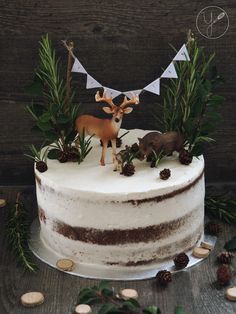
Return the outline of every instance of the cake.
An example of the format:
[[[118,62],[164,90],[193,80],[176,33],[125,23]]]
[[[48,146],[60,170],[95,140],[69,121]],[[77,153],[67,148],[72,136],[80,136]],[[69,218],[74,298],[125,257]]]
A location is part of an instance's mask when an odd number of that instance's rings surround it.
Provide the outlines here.
[[[204,179],[204,160],[202,156],[193,158],[192,163],[187,166],[180,163],[175,153],[171,156],[163,158],[157,168],[151,168],[146,161],[134,160],[136,171],[135,175],[128,177],[123,176],[113,170],[110,153],[107,154],[106,166],[100,166],[98,160],[101,153],[101,147],[98,139],[91,138],[92,151],[80,165],[72,162],[61,163],[57,160],[48,160],[48,170],[42,174],[35,168],[38,207],[41,230],[40,237],[45,246],[60,257],[68,258],[81,265],[88,265],[95,269],[101,269],[116,272],[128,272],[155,269],[181,252],[187,251],[196,245],[203,235],[204,215],[204,196],[205,192]],[[124,149],[124,144],[131,145],[150,131],[138,129],[132,129],[125,137],[125,142],[120,149]],[[158,173],[165,168],[171,169],[171,177],[167,180],[161,180]],[[126,131],[121,129],[119,135]]]

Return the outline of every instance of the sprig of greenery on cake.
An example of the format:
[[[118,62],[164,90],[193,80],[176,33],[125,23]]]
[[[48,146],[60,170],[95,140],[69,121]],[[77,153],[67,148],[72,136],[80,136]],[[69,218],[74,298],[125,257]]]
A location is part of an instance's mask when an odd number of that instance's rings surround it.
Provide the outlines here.
[[[79,105],[73,102],[74,94],[70,89],[70,70],[68,73],[66,81],[62,73],[62,69],[59,58],[57,58],[48,35],[44,35],[40,41],[39,58],[40,61],[35,73],[35,78],[34,83],[26,88],[26,92],[33,96],[41,96],[44,100],[43,104],[39,104],[34,102],[26,108],[36,122],[32,130],[44,138],[44,144],[52,144],[48,152],[47,157],[50,159],[57,159],[62,162],[71,161],[82,161],[81,154],[86,155],[81,150],[81,145],[74,146],[77,132],[75,131],[74,126],[75,119],[78,117]],[[83,143],[86,148],[86,154],[91,150],[89,147],[91,141],[83,137]]]
[[[183,134],[185,138],[185,145],[191,154],[197,156],[201,155],[203,151],[203,143],[215,141],[212,136],[216,126],[220,119],[220,115],[217,110],[225,98],[216,94],[216,87],[222,83],[222,78],[216,73],[216,68],[212,66],[215,55],[213,54],[207,55],[202,47],[200,47],[197,40],[189,30],[187,43],[187,47],[190,58],[190,62],[175,62],[175,68],[179,78],[175,79],[170,79],[169,84],[164,88],[163,113],[161,117],[155,116],[157,123],[159,129],[164,132],[172,131],[176,131]]]

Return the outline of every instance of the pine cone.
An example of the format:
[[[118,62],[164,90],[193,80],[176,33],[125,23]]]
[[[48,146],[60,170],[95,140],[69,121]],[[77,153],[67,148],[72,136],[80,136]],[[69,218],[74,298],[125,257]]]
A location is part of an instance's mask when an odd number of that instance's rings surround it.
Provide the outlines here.
[[[156,280],[159,285],[164,286],[165,286],[172,281],[172,276],[170,272],[166,270],[163,270],[159,271],[156,275]]]
[[[234,254],[230,252],[225,251],[227,252],[224,252],[220,253],[217,257],[217,261],[222,264],[231,264],[232,258],[233,260]]]
[[[42,173],[48,170],[48,168],[47,164],[43,161],[39,161],[37,162],[36,163],[36,169],[40,172]]]
[[[160,170],[159,176],[160,174],[160,179],[165,180],[166,180],[170,177],[171,173],[171,171],[169,169],[165,168],[161,171]]]
[[[218,283],[222,286],[225,286],[229,284],[232,278],[232,273],[230,267],[227,265],[224,264],[220,266],[217,271],[217,279]]]
[[[179,160],[181,164],[188,165],[192,162],[193,157],[191,153],[184,149],[179,153]]]
[[[128,176],[132,176],[135,172],[135,166],[131,163],[127,163],[123,166],[122,173],[123,175]]]
[[[205,225],[205,229],[206,233],[212,235],[216,236],[221,232],[221,228],[219,224],[215,222],[210,222]]]
[[[79,153],[77,149],[73,148],[71,148],[71,150],[67,152],[67,161],[76,162],[77,162],[79,157]]]
[[[185,268],[188,265],[189,261],[189,257],[183,252],[179,254],[174,258],[174,262],[176,269],[181,269]]]
[[[58,161],[62,163],[64,163],[68,161],[68,154],[65,152],[61,152],[60,156],[58,157]]]

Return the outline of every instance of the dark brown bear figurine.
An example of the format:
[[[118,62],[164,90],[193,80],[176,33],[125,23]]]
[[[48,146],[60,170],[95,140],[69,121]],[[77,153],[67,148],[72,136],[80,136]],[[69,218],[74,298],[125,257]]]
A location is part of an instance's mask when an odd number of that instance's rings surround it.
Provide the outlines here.
[[[154,150],[156,154],[162,153],[161,152],[165,155],[170,155],[175,151],[180,152],[183,148],[184,138],[182,134],[173,131],[173,132],[160,133],[158,132],[151,132],[145,135],[142,139],[138,137],[140,151],[146,156],[150,155]]]

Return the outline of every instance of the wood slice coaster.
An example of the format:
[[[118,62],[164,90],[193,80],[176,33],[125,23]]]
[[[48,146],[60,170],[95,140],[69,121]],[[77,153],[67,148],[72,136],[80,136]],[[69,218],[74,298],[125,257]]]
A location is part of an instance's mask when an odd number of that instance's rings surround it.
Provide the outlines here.
[[[228,300],[232,301],[236,301],[236,286],[229,288],[226,290],[226,295],[225,295]]]
[[[91,314],[92,312],[92,310],[90,306],[85,304],[80,304],[76,306],[75,311],[76,314]]]
[[[74,262],[72,260],[68,259],[59,259],[56,264],[57,268],[64,271],[72,271],[74,266]]]
[[[4,199],[0,199],[0,208],[6,206],[6,200]]]
[[[133,299],[137,300],[138,298],[138,294],[136,290],[132,289],[124,289],[120,290],[119,294],[120,298],[124,299],[125,300]]]
[[[210,250],[213,250],[214,246],[207,242],[201,242],[200,246],[203,248]]]
[[[21,302],[23,306],[28,307],[33,307],[42,304],[44,301],[44,295],[40,292],[28,292],[30,293],[26,293],[21,296]]]
[[[194,248],[192,253],[194,257],[200,258],[204,258],[208,256],[210,252],[209,249],[207,249],[200,247],[196,247]]]

